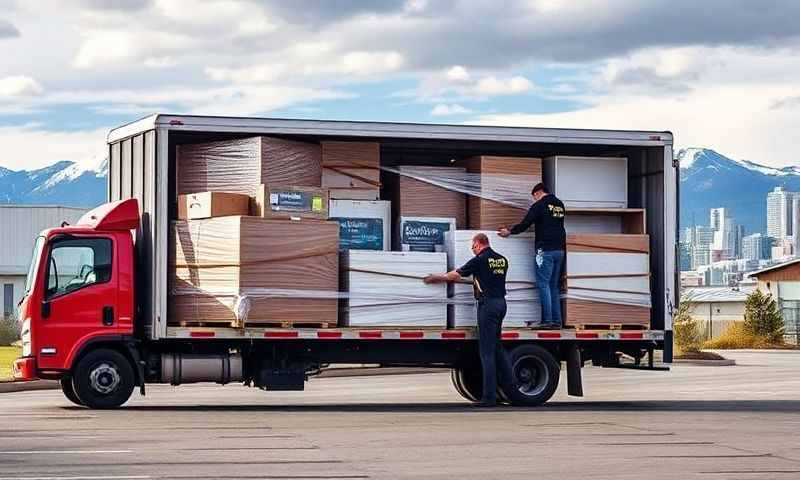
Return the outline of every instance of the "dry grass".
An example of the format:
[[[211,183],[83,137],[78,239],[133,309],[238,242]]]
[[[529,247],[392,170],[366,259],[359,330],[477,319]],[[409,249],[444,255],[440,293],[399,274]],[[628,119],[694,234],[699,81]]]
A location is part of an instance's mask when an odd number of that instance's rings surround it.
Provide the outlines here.
[[[720,337],[704,342],[703,348],[708,349],[762,349],[785,348],[785,344],[772,342],[766,337],[755,335],[747,331],[743,322],[737,322],[730,325]]]
[[[11,365],[13,361],[21,355],[21,347],[0,347],[0,381],[11,379]]]

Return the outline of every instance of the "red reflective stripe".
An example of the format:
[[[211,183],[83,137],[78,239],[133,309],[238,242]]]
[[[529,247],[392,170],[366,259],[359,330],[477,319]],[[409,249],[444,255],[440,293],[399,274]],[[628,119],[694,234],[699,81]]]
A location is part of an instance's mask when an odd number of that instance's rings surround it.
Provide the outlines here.
[[[382,338],[382,332],[380,331],[360,331],[359,333],[359,337],[362,338],[374,339],[375,338]]]
[[[552,339],[561,338],[561,333],[559,332],[538,332],[537,335],[538,338],[548,339]]]
[[[342,332],[338,331],[318,331],[317,333],[317,337],[321,339],[334,339],[342,338]]]
[[[442,332],[441,337],[441,338],[446,339],[465,339],[466,337],[466,332]]]
[[[264,333],[264,337],[269,338],[299,338],[299,332],[295,331],[268,331]]]
[[[518,339],[520,335],[519,336],[519,332],[503,332],[502,334],[502,338],[505,339]]]
[[[424,332],[418,331],[401,331],[399,335],[401,339],[417,339],[424,338]]]
[[[579,339],[584,338],[588,339],[591,338],[599,338],[599,334],[598,333],[588,332],[577,332],[575,337]]]
[[[620,333],[620,338],[623,339],[640,339],[644,338],[644,334],[642,333]]]
[[[197,338],[202,338],[215,337],[215,332],[211,331],[194,331],[190,332],[190,337]]]

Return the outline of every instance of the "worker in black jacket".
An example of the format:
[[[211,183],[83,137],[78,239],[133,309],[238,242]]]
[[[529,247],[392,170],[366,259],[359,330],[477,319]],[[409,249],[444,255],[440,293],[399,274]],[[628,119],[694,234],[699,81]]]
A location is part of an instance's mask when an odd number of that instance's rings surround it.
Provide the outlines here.
[[[478,307],[477,315],[480,358],[483,372],[483,392],[481,400],[476,406],[491,407],[497,404],[497,369],[499,365],[501,385],[507,394],[515,388],[510,361],[502,344],[501,337],[502,322],[506,314],[506,277],[509,266],[508,259],[491,249],[487,235],[479,233],[473,237],[471,249],[475,256],[461,267],[447,273],[432,274],[424,278],[424,282],[428,284],[434,283],[455,282],[464,277],[473,276],[473,288]]]
[[[542,310],[542,319],[539,328],[550,328],[561,329],[562,321],[560,297],[560,281],[565,258],[566,240],[566,234],[564,226],[565,210],[564,204],[554,195],[550,193],[544,184],[539,183],[531,189],[534,202],[521,222],[510,228],[503,227],[498,230],[498,234],[502,237],[522,233],[526,231],[533,225],[535,229],[535,276],[540,295]],[[535,326],[530,321],[528,326]]]

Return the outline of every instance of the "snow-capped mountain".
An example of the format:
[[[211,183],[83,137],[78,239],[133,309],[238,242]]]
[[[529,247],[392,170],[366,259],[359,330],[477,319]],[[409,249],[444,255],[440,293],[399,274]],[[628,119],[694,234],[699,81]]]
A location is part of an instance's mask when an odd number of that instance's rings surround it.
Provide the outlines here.
[[[709,224],[709,208],[726,207],[731,210],[737,222],[744,225],[748,233],[766,231],[766,194],[777,186],[783,186],[792,191],[800,191],[800,167],[777,168],[760,165],[752,161],[731,159],[708,148],[688,148],[679,151],[677,155],[681,166],[681,225],[685,227],[693,224],[702,225]],[[104,157],[94,157],[80,162],[62,161],[41,169],[26,171],[14,171],[0,166],[0,203],[50,204],[91,207],[106,201],[106,179],[108,172],[108,160]]]
[[[14,171],[0,166],[0,204],[52,204],[85,207],[92,207],[104,202],[106,198],[106,179],[108,171],[108,160],[104,157],[94,157],[79,162],[61,161],[40,169]]]
[[[777,186],[782,186],[791,191],[800,191],[800,168],[796,167],[775,168],[761,165],[751,161],[731,159],[713,150],[704,148],[688,148],[679,151],[677,155],[681,166],[681,226],[690,226],[694,223],[698,225],[709,225],[709,208],[722,207],[730,208],[737,222],[744,225],[747,233],[762,232],[766,230],[766,194]]]

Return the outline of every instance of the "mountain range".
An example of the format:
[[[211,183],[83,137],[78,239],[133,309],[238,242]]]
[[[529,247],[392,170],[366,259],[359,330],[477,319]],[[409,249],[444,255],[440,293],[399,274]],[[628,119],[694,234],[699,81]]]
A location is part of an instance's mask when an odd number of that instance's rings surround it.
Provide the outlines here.
[[[777,186],[783,186],[792,191],[800,191],[800,167],[773,168],[744,160],[734,160],[708,148],[687,148],[679,151],[676,156],[680,162],[681,226],[704,225],[709,224],[709,209],[717,207],[728,207],[737,222],[744,225],[748,233],[766,231],[766,194]],[[98,157],[79,162],[60,161],[41,169],[16,171],[0,167],[0,203],[35,204],[54,204],[84,207],[93,207],[105,201],[107,188],[108,159]]]

